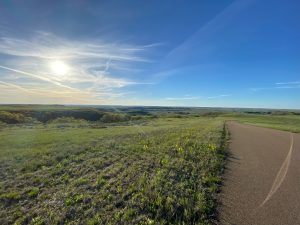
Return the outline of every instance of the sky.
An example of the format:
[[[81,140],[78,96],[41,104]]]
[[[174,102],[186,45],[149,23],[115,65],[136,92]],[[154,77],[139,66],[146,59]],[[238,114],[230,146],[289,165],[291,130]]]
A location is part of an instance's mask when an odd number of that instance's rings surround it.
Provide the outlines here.
[[[43,104],[130,105],[180,106],[221,107],[278,108],[300,109],[300,2],[296,0],[199,0],[181,1],[177,0],[163,1],[118,0],[98,1],[77,0],[61,1],[4,0],[0,2],[0,104]]]

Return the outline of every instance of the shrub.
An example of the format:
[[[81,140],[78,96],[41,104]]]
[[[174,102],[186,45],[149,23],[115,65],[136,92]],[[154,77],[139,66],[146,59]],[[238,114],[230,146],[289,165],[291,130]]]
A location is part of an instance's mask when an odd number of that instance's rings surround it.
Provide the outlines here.
[[[83,119],[89,121],[96,121],[100,119],[103,115],[103,113],[99,111],[95,110],[88,109],[86,110],[73,110],[53,111],[40,111],[30,112],[29,114],[33,117],[42,122],[46,122],[57,119],[58,118],[66,117],[70,117],[76,119]]]
[[[61,117],[51,120],[51,123],[86,123],[87,121],[83,119],[76,119],[73,117],[63,117],[65,116]]]
[[[118,122],[122,122],[130,120],[131,117],[127,115],[121,114],[109,113],[105,113],[101,119],[101,121],[107,123]]]
[[[18,113],[12,113],[4,111],[0,111],[0,121],[5,122],[3,123],[14,124],[22,123],[26,121],[26,117],[22,114]]]

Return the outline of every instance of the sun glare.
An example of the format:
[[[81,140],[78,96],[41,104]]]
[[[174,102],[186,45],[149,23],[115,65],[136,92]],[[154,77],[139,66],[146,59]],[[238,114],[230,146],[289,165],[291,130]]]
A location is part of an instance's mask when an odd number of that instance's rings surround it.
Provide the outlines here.
[[[64,62],[60,61],[55,61],[51,63],[50,66],[54,74],[55,73],[57,75],[65,75],[68,71],[69,69],[68,64],[67,66]]]

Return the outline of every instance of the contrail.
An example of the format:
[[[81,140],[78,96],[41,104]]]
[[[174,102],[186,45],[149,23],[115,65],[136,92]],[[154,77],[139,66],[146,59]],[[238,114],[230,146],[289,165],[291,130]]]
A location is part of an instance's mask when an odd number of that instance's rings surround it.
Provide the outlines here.
[[[31,93],[35,93],[32,91],[17,85],[5,82],[1,81],[0,80],[0,84],[5,84],[3,85],[10,86],[16,88],[25,92]]]
[[[55,85],[66,88],[73,90],[77,90],[73,88],[62,84],[58,82],[57,82],[45,77],[42,77],[38,75],[31,73],[19,70],[18,70],[11,68],[0,65],[0,68],[4,69],[18,73],[26,75],[40,80],[46,81]]]
[[[291,132],[291,143],[290,148],[288,154],[281,167],[275,179],[271,189],[268,194],[267,196],[260,206],[261,207],[272,197],[275,192],[276,194],[276,192],[283,182],[285,178],[290,164],[293,147],[293,141],[294,143],[293,135]]]

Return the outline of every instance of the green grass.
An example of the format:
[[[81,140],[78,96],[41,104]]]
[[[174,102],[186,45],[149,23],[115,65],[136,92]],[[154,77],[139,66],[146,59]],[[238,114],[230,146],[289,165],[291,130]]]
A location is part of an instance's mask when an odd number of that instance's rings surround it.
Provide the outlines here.
[[[246,112],[232,113],[220,110],[210,112],[209,109],[199,109],[155,108],[126,108],[119,108],[133,114],[142,113],[140,118],[131,117],[126,121],[111,121],[107,123],[102,120],[92,121],[64,116],[42,122],[21,119],[14,115],[19,122],[14,124],[6,124],[4,119],[0,124],[0,224],[145,224],[212,224],[216,216],[217,194],[221,181],[221,175],[226,156],[227,133],[223,121],[234,120],[248,124],[295,132],[300,132],[300,116],[289,112]],[[68,110],[84,110],[78,107],[32,105],[14,106],[0,106],[2,112],[10,111],[20,113],[35,112],[31,115],[54,113],[62,111],[62,115],[69,115]],[[95,108],[82,112],[83,118]]]
[[[62,117],[42,123],[29,121],[16,124],[0,123],[0,224],[167,224],[212,224],[216,218],[217,194],[221,181],[221,176],[226,156],[227,132],[224,125],[225,121],[234,120],[248,124],[295,132],[300,132],[300,116],[284,112],[285,115],[260,115],[264,112],[248,113],[212,112],[197,114],[197,111],[182,109],[185,113],[179,113],[176,108],[169,108],[160,115],[160,109],[153,108],[158,118],[143,116],[136,120],[130,119],[129,121],[106,123],[100,120],[94,122],[68,117]],[[0,106],[1,110],[51,112],[82,109],[77,107],[53,106]],[[131,112],[142,110],[146,116],[149,109],[132,108],[123,108]]]
[[[270,128],[287,131],[298,133],[300,133],[300,115],[253,115],[247,114],[238,113],[234,114],[226,114],[221,117],[227,120],[233,120],[238,121],[242,123],[248,124],[265,127]]]
[[[215,217],[216,195],[221,179],[220,175],[225,161],[225,154],[226,132],[223,125],[224,118],[198,117],[196,118],[171,118],[147,120],[136,125],[131,123],[120,125],[114,124],[105,126],[90,122],[70,123],[55,123],[28,125],[15,125],[3,126],[0,131],[0,224],[183,224],[211,224]]]

